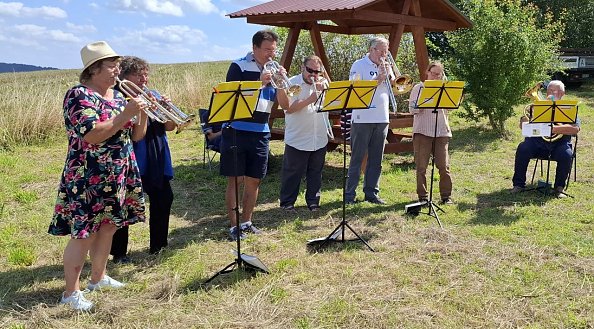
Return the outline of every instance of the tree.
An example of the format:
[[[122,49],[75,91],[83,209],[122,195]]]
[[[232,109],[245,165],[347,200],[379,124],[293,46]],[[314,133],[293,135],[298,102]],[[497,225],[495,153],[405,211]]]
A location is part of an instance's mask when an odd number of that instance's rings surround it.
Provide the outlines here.
[[[532,85],[547,78],[549,73],[556,71],[561,67],[558,57],[558,49],[563,30],[563,24],[559,21],[554,21],[550,14],[541,16],[541,25],[537,24],[537,18],[540,12],[534,5],[522,6],[520,0],[467,0],[460,4],[473,23],[473,28],[446,33],[454,52],[446,59],[446,67],[456,78],[467,82],[465,102],[474,106],[465,106],[464,117],[477,121],[486,116],[492,128],[502,135],[507,135],[504,124],[506,120],[514,114],[513,107],[525,101],[522,94]]]
[[[559,0],[529,0],[528,2],[532,3],[539,7],[542,12],[551,12],[554,19],[563,21],[566,25],[564,38],[561,42],[561,47],[574,48],[594,48],[594,33],[592,29],[594,25],[594,0],[579,0],[575,1]]]

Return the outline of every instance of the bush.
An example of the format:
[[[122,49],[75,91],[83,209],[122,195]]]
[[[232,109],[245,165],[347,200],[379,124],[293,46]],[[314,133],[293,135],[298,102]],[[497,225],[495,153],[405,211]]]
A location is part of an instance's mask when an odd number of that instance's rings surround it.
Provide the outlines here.
[[[524,92],[538,81],[546,79],[549,72],[553,72],[560,68],[557,49],[561,40],[563,25],[553,20],[551,15],[542,16],[542,26],[537,25],[537,17],[540,13],[538,9],[532,5],[522,6],[520,0],[485,1],[469,0],[463,3],[465,11],[474,24],[474,28],[447,33],[453,51],[446,61],[446,65],[456,78],[467,82],[466,91],[466,100],[475,106],[465,106],[464,117],[477,121],[486,116],[492,128],[501,135],[507,135],[504,125],[505,121],[514,114],[513,107],[525,101],[523,97]]]

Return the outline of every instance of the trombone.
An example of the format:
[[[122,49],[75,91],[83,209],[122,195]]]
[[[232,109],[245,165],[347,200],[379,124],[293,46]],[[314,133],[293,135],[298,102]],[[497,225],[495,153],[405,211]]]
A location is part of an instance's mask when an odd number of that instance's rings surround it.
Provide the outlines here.
[[[277,62],[269,58],[268,61],[264,65],[264,70],[269,72],[272,74],[271,85],[276,89],[282,89],[286,90],[288,95],[292,96],[301,92],[301,86],[297,85],[291,85],[291,84],[287,75],[281,72],[281,65]]]
[[[413,85],[412,79],[409,75],[405,74],[401,74],[389,50],[386,57],[380,57],[381,66],[386,73],[386,78],[384,82],[389,91],[389,100],[395,114],[397,111],[397,104],[396,100],[395,95],[399,95],[407,93],[412,89]],[[392,83],[390,77],[393,71],[395,77],[394,83],[395,90],[392,86]]]
[[[144,111],[150,119],[162,123],[169,121],[173,122],[178,126],[177,133],[179,132],[190,124],[194,118],[194,115],[187,115],[169,101],[166,101],[162,98],[158,100],[154,100],[154,97],[149,96],[144,90],[129,80],[122,80],[118,77],[116,80],[120,90],[129,98],[138,97],[144,102],[150,106],[144,110]]]

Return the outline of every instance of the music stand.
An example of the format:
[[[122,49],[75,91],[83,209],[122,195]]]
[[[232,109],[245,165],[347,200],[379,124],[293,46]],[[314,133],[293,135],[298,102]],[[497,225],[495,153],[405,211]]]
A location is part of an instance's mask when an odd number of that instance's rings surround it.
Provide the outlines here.
[[[321,93],[316,102],[323,104],[318,110],[318,112],[326,112],[340,110],[342,115],[346,115],[346,110],[368,109],[373,98],[378,82],[374,80],[355,80],[351,81],[338,81],[330,82],[329,86]],[[362,241],[371,251],[375,251],[348,223],[346,219],[346,184],[348,176],[346,165],[346,139],[343,135],[343,175],[342,198],[342,219],[338,226],[325,238],[319,238],[308,240],[308,246],[320,246],[317,248],[322,248],[329,242]],[[345,239],[345,226],[358,238],[354,239]]]
[[[561,123],[576,124],[578,111],[577,101],[569,100],[536,100],[530,107],[530,116],[528,124],[523,125],[523,132],[533,133],[531,137],[538,135],[544,138],[553,138],[552,130],[554,125]],[[551,154],[550,150],[547,159],[547,169],[546,180],[544,184],[537,184],[537,186],[529,189],[523,191],[529,191],[536,190],[546,195],[550,195],[552,191],[550,181],[550,170]],[[542,125],[548,126],[547,129],[540,130],[540,134],[536,133]],[[558,192],[572,198],[574,197],[562,191]],[[533,129],[530,127],[536,127]]]
[[[433,184],[435,168],[435,147],[437,135],[438,121],[438,109],[455,109],[459,108],[462,98],[464,87],[464,81],[427,80],[423,82],[423,87],[419,93],[416,103],[415,109],[431,109],[435,116],[434,134],[432,139],[431,164],[432,165],[430,182],[429,197],[427,201],[421,201],[405,206],[405,211],[419,213],[420,208],[425,206],[429,207],[427,215],[434,217],[441,228],[443,227],[436,210],[446,213],[445,211],[433,202]]]
[[[261,85],[261,81],[236,81],[232,82],[222,82],[217,85],[212,93],[209,107],[210,111],[207,123],[228,123],[239,120],[252,118],[255,110],[257,109]],[[239,190],[237,176],[235,176],[235,204],[233,210],[236,216],[238,235],[236,240],[237,246],[237,250],[233,252],[236,258],[233,262],[223,268],[203,283],[207,284],[219,275],[230,273],[236,269],[240,269],[254,271],[260,271],[268,274],[269,272],[267,268],[257,257],[241,253],[241,230],[239,208]],[[237,142],[235,129],[233,129],[232,143],[234,166],[235,171],[237,171]],[[228,129],[232,126],[228,124],[224,129]]]

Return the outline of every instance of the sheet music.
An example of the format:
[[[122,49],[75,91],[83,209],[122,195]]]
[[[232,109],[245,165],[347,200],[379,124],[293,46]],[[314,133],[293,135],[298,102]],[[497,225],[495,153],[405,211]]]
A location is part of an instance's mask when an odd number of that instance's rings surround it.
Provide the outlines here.
[[[550,137],[551,135],[551,125],[547,123],[529,123],[525,122],[523,123],[522,124],[522,135],[526,137]]]
[[[241,253],[241,260],[250,265],[259,269],[260,269],[265,272],[269,272],[269,271],[265,264],[262,263],[257,257]],[[237,251],[232,249],[232,253],[237,257]]]

